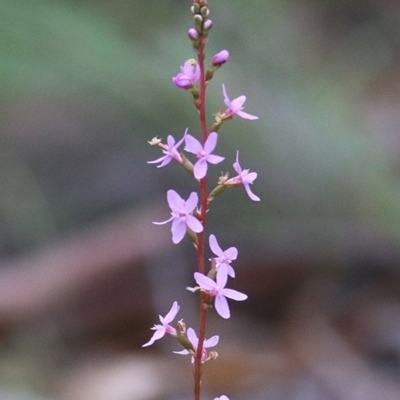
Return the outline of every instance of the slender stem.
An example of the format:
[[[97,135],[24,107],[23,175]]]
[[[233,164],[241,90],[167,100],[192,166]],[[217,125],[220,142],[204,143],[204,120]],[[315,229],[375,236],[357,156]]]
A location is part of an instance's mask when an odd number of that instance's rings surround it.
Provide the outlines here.
[[[201,396],[201,384],[202,364],[201,362],[205,337],[207,316],[207,311],[206,302],[207,298],[206,294],[202,292],[200,298],[200,322],[197,351],[194,369],[194,400],[200,400]],[[205,39],[201,39],[198,51],[198,62],[200,73],[199,111],[199,115],[203,145],[206,140],[208,135],[207,129],[205,100],[206,88],[204,65],[204,55]],[[202,178],[200,181],[200,205],[201,203],[200,219],[203,225],[203,231],[198,236],[197,252],[198,266],[198,272],[205,274],[204,245],[205,238],[204,229],[206,221],[207,203],[207,192],[206,177]]]

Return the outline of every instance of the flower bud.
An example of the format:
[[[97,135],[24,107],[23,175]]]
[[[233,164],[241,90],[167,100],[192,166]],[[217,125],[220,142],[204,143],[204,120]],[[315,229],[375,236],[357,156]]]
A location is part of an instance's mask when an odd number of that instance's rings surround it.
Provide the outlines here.
[[[204,30],[209,30],[211,29],[213,25],[212,20],[208,19],[204,22],[203,27]]]
[[[197,14],[195,15],[194,15],[193,19],[195,23],[195,25],[201,25],[201,24],[203,21],[203,17],[201,15]]]
[[[190,28],[188,31],[188,35],[191,40],[193,41],[198,40],[199,36],[197,30],[194,28]]]
[[[205,6],[203,6],[200,10],[201,15],[204,17],[208,17],[208,16],[210,12],[209,13],[209,8]]]
[[[212,59],[212,65],[215,66],[220,66],[227,62],[229,58],[229,53],[227,50],[223,50],[214,55],[214,56]]]
[[[178,75],[172,78],[173,83],[179,88],[185,89],[189,89],[193,87],[193,83],[185,74],[181,73],[178,74]]]

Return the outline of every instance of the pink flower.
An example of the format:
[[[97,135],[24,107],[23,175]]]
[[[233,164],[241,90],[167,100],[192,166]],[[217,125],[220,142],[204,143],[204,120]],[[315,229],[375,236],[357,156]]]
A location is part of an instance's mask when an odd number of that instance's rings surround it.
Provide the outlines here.
[[[184,355],[188,354],[192,354],[192,363],[194,363],[194,356],[197,351],[197,347],[199,343],[199,339],[198,339],[194,329],[190,328],[187,331],[187,337],[192,345],[194,350],[195,354],[192,351],[188,350],[174,351],[175,354],[180,354]],[[203,353],[201,356],[201,362],[209,361],[210,357],[207,351],[208,348],[213,347],[217,345],[219,341],[219,337],[220,336],[216,335],[204,340],[203,345]]]
[[[200,70],[197,63],[194,59],[190,59],[184,63],[184,65],[180,68],[181,72],[171,79],[177,87],[185,89],[191,89],[198,81],[200,77]]]
[[[166,333],[176,337],[177,334],[176,329],[169,324],[173,321],[179,311],[180,307],[176,301],[175,301],[172,306],[170,310],[165,317],[159,316],[161,324],[156,324],[150,329],[155,330],[153,335],[149,341],[141,347],[146,347],[151,345],[157,340],[161,339]]]
[[[207,350],[208,348],[213,347],[217,345],[219,341],[219,337],[220,336],[217,335],[213,336],[209,339],[204,340],[203,344],[202,355],[202,363],[208,360],[209,356]],[[188,339],[192,345],[195,353],[197,352],[197,348],[198,344],[199,341],[195,332],[192,328],[188,328],[187,333],[187,337]],[[179,351],[174,351],[175,354],[187,355],[188,354],[192,354],[194,353],[186,349],[185,350]],[[190,362],[194,363],[194,356],[193,355]]]
[[[211,132],[208,136],[204,144],[204,148],[201,144],[197,139],[190,135],[186,135],[185,140],[186,147],[185,149],[191,153],[195,154],[198,160],[194,166],[193,172],[196,179],[200,180],[206,176],[208,164],[206,163],[217,164],[223,161],[224,157],[219,156],[211,154],[215,148],[217,143],[218,135],[216,132]]]
[[[227,62],[229,58],[229,52],[226,50],[222,50],[213,56],[212,61],[212,65],[215,66],[220,66]]]
[[[175,144],[175,140],[172,135],[168,135],[167,140],[167,149],[161,151],[165,154],[161,158],[151,161],[146,162],[148,163],[159,163],[161,164],[156,167],[158,168],[162,167],[170,163],[172,159],[174,159],[180,163],[182,163],[182,159],[178,149],[184,140],[187,133],[187,128],[186,130],[183,137],[183,138],[176,143]]]
[[[225,270],[228,275],[235,278],[235,273],[231,265],[230,265],[233,260],[236,260],[238,253],[237,247],[231,247],[224,251],[220,247],[215,236],[216,235],[211,234],[209,238],[209,245],[212,251],[217,257],[214,258],[216,263],[216,267],[217,271],[221,270]]]
[[[216,281],[198,272],[194,272],[194,278],[201,289],[208,292],[209,295],[215,297],[215,308],[219,315],[227,320],[230,316],[230,311],[226,297],[230,298],[237,301],[241,301],[246,300],[248,296],[242,293],[232,289],[225,288],[227,281],[228,274],[216,274]]]
[[[186,201],[182,199],[176,191],[172,190],[168,190],[167,195],[167,199],[169,206],[171,209],[171,218],[162,222],[153,222],[154,224],[161,225],[172,221],[172,225],[171,229],[172,235],[172,241],[176,244],[180,242],[185,236],[187,227],[193,231],[198,233],[203,231],[203,227],[200,221],[195,217],[192,214],[198,203],[198,196],[196,192],[192,192]]]
[[[240,117],[244,119],[253,120],[258,119],[258,117],[247,113],[241,110],[243,110],[244,109],[243,104],[244,104],[246,100],[246,96],[243,95],[238,97],[231,101],[230,100],[227,94],[226,89],[224,84],[222,84],[222,88],[223,92],[224,100],[225,103],[228,108],[224,113],[228,116],[233,116],[231,115],[236,114]]]
[[[237,176],[227,180],[225,183],[226,186],[236,186],[240,184],[243,184],[247,193],[251,200],[256,201],[260,201],[260,198],[251,191],[250,184],[252,184],[257,177],[257,172],[251,172],[247,169],[242,169],[239,163],[239,151],[237,151],[236,161],[233,165],[234,169],[238,174]]]
[[[215,400],[229,400],[229,398],[227,396],[223,395],[214,399]]]

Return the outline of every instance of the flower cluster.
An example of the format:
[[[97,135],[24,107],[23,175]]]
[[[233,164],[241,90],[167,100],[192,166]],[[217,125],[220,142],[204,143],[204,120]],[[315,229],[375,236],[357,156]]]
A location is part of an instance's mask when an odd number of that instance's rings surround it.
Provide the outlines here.
[[[225,157],[214,154],[217,147],[219,135],[218,131],[222,124],[232,119],[235,115],[246,120],[255,120],[259,118],[244,111],[246,96],[242,95],[232,100],[228,97],[226,86],[222,84],[222,96],[226,107],[225,111],[217,111],[214,115],[214,121],[210,129],[206,129],[205,100],[205,89],[212,79],[215,72],[229,60],[229,51],[222,50],[213,56],[207,70],[204,65],[204,50],[208,34],[214,23],[208,18],[209,12],[207,0],[195,0],[192,8],[194,27],[189,29],[188,34],[199,60],[189,59],[180,68],[180,72],[171,79],[174,85],[191,93],[200,118],[200,140],[186,130],[179,140],[168,134],[166,144],[156,137],[148,143],[160,147],[163,155],[147,163],[158,164],[157,168],[165,167],[174,160],[193,176],[199,187],[199,191],[192,191],[186,199],[172,189],[167,190],[167,202],[170,209],[170,216],[167,220],[153,224],[162,225],[171,222],[172,240],[174,244],[180,243],[185,237],[189,238],[197,250],[198,270],[192,274],[197,286],[186,288],[192,292],[200,294],[201,309],[199,337],[191,326],[187,329],[183,320],[179,320],[175,325],[171,325],[181,308],[176,300],[165,317],[159,316],[160,324],[155,324],[151,329],[155,331],[149,341],[142,346],[149,346],[166,335],[176,338],[184,350],[174,351],[175,354],[190,355],[194,365],[195,387],[195,399],[200,399],[200,367],[204,362],[218,358],[217,352],[208,350],[219,343],[219,336],[215,335],[206,340],[205,331],[207,312],[213,306],[218,314],[225,319],[230,318],[231,313],[227,299],[239,301],[247,300],[247,295],[236,290],[227,288],[228,277],[235,278],[236,274],[231,264],[239,257],[237,247],[230,247],[223,251],[213,233],[208,236],[208,245],[213,254],[207,270],[204,262],[206,217],[211,200],[227,189],[243,185],[246,193],[251,200],[260,201],[259,197],[250,188],[258,174],[240,166],[238,150],[232,166],[237,175],[230,178],[228,171],[220,178],[213,190],[207,192],[206,182],[209,168],[224,161]],[[229,400],[227,396],[223,395],[213,400]]]

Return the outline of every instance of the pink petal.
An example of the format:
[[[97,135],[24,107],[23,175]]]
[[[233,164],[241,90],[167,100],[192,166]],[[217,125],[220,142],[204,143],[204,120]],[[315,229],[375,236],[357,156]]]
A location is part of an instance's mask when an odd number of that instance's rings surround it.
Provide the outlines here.
[[[149,161],[146,162],[150,164],[162,162],[164,163],[164,165],[170,162],[173,159],[170,156],[166,155],[163,156],[155,160]],[[167,158],[171,158],[170,159],[166,161]],[[158,167],[162,166],[160,165],[161,166],[156,166]]]
[[[222,88],[224,100],[226,106],[229,107],[230,107],[230,101],[226,91],[226,89],[224,84],[222,84]]]
[[[208,348],[213,347],[217,345],[219,341],[219,337],[220,336],[216,335],[210,338],[205,340],[204,343],[203,347],[206,348]]]
[[[173,353],[183,355],[187,355],[191,353],[187,350],[185,348],[184,350],[178,351],[173,351]]]
[[[184,237],[186,233],[186,226],[185,222],[175,218],[172,222],[171,230],[172,234],[172,240],[174,244],[178,244]]]
[[[204,147],[204,152],[207,154],[211,154],[212,152],[215,148],[217,144],[218,136],[219,135],[215,132],[211,132],[208,136],[205,142]]]
[[[202,145],[201,144],[197,139],[192,136],[188,134],[185,138],[185,143],[187,151],[194,154],[198,154],[202,153],[203,149]]]
[[[206,290],[212,291],[216,289],[216,283],[210,278],[200,273],[196,272],[194,274],[194,278],[197,284],[202,288]]]
[[[187,333],[187,338],[196,350],[198,343],[198,339],[196,334],[193,328],[188,328]]]
[[[242,178],[244,182],[249,183],[253,183],[253,182],[257,177],[257,173],[255,172],[251,172],[249,173]]]
[[[196,192],[192,192],[186,202],[185,209],[186,214],[188,214],[192,212],[197,206],[198,202],[198,195]]]
[[[157,325],[157,328],[150,340],[141,347],[146,347],[151,345],[157,340],[161,339],[165,334],[165,327],[161,325]]]
[[[232,299],[238,301],[242,301],[247,299],[248,297],[247,295],[238,291],[231,289],[223,289],[223,291],[222,291],[224,296]]]
[[[243,96],[243,95],[231,101],[229,108],[233,113],[237,113],[243,108],[243,104],[244,104],[246,100],[246,96]]]
[[[168,324],[173,321],[180,309],[180,308],[179,304],[175,301],[172,306],[170,310],[166,315],[163,320],[164,320],[164,323]]]
[[[244,185],[246,192],[251,200],[256,201],[260,201],[260,198],[257,196],[252,192],[250,187],[248,183],[245,183]]]
[[[203,226],[199,220],[195,217],[191,215],[188,215],[186,218],[186,223],[187,225],[193,232],[198,233],[202,232],[203,230]]]
[[[229,247],[224,253],[225,257],[230,260],[236,260],[238,255],[238,251],[236,247]]]
[[[172,135],[168,135],[167,140],[167,144],[169,149],[173,147],[175,144],[175,140],[173,136]]]
[[[212,251],[216,256],[223,257],[223,252],[219,245],[215,236],[215,235],[211,234],[209,238],[209,245]]]
[[[173,218],[175,217],[172,217],[167,220],[162,222],[153,222],[153,224],[158,225],[162,225],[170,222],[175,219]]]
[[[223,289],[225,286],[227,282],[227,274],[224,274],[220,273],[222,274],[217,274],[216,279],[216,283],[218,287],[218,288]]]
[[[223,161],[226,158],[219,156],[210,154],[210,155],[207,156],[207,162],[211,163],[212,164],[217,164]]]
[[[236,114],[240,117],[244,119],[251,120],[255,120],[259,119],[258,117],[247,113],[243,111],[237,111]]]
[[[167,199],[169,206],[170,207],[172,211],[179,211],[182,209],[184,202],[183,200],[176,191],[172,190],[168,190],[167,193]]]
[[[226,299],[223,295],[217,295],[215,299],[215,308],[219,315],[225,319],[228,319],[230,316],[230,312],[228,303]]]
[[[194,177],[198,180],[199,180],[205,177],[207,173],[208,165],[206,160],[204,159],[199,159],[194,166],[193,171]]]

